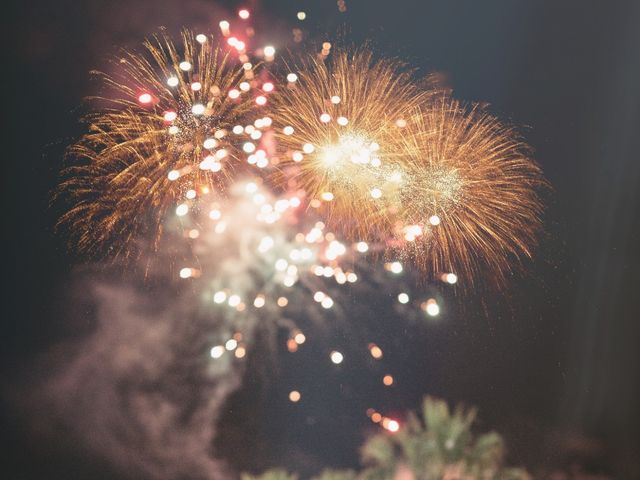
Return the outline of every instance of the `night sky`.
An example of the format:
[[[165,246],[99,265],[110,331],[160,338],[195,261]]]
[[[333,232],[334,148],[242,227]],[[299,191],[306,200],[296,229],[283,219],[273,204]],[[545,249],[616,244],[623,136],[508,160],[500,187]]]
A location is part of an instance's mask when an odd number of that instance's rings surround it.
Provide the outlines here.
[[[640,445],[640,314],[637,275],[640,261],[640,3],[633,1],[412,1],[346,0],[348,12],[340,14],[334,1],[286,1],[210,2],[203,0],[171,1],[62,1],[34,0],[16,5],[4,26],[4,122],[3,188],[5,257],[11,268],[5,274],[5,308],[2,317],[1,407],[3,454],[8,456],[0,464],[8,479],[129,479],[97,454],[88,455],[63,428],[46,437],[31,420],[40,405],[25,401],[31,386],[47,375],[47,364],[37,360],[65,339],[84,335],[83,319],[69,323],[69,289],[79,261],[52,228],[59,210],[49,206],[51,189],[56,185],[65,147],[83,132],[78,120],[82,99],[95,91],[88,74],[119,46],[134,46],[162,25],[174,32],[185,26],[206,29],[246,5],[274,32],[275,42],[287,37],[298,10],[307,11],[306,29],[320,41],[339,35],[356,44],[370,39],[377,53],[398,56],[424,72],[439,72],[458,98],[489,103],[491,110],[519,126],[551,184],[542,242],[524,278],[514,279],[509,291],[472,294],[431,325],[389,325],[393,319],[370,298],[373,314],[335,332],[326,341],[339,344],[354,361],[337,370],[319,362],[320,346],[296,357],[281,355],[274,368],[265,368],[261,348],[251,354],[243,385],[225,404],[215,449],[237,469],[258,471],[275,464],[308,474],[326,466],[357,467],[358,447],[373,428],[363,411],[372,397],[386,411],[399,413],[416,408],[425,393],[479,406],[482,427],[503,432],[510,447],[509,461],[537,470],[571,461],[575,453],[588,468],[624,479],[639,471]],[[379,388],[372,379],[381,373],[349,350],[364,327],[385,349],[385,369],[395,373],[397,384],[392,390]],[[307,403],[293,406],[285,398],[292,385],[302,386]]]

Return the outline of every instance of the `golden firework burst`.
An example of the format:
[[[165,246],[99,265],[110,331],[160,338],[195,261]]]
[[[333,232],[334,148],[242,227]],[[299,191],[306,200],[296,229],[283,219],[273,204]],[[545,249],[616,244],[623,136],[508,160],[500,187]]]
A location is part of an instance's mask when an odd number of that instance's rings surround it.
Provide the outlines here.
[[[325,213],[330,223],[339,223],[344,234],[351,238],[370,238],[385,225],[388,229],[389,212],[396,208],[404,165],[403,153],[396,150],[393,145],[406,124],[405,115],[426,101],[433,91],[422,88],[416,83],[412,71],[398,61],[386,59],[376,60],[368,48],[344,50],[321,56],[309,56],[290,69],[287,85],[272,97],[271,109],[276,137],[283,153],[280,172],[291,178],[310,195]]]
[[[143,52],[125,51],[114,61],[112,74],[97,73],[105,90],[101,96],[90,98],[91,110],[85,117],[89,132],[67,150],[73,164],[64,171],[64,179],[57,196],[64,196],[73,205],[60,219],[58,226],[68,228],[72,247],[84,255],[99,256],[109,250],[116,255],[129,255],[133,252],[132,245],[145,231],[158,241],[166,211],[186,196],[187,202],[198,190],[221,186],[234,166],[233,160],[237,157],[237,144],[228,138],[232,128],[251,106],[251,96],[237,87],[248,73],[218,48],[213,37],[183,31],[181,43],[175,45],[167,35],[161,34],[145,42]]]
[[[419,265],[434,276],[454,272],[470,284],[479,277],[496,280],[499,284],[531,254],[540,228],[543,209],[540,193],[546,186],[540,167],[531,159],[530,150],[513,128],[503,123],[478,105],[465,105],[445,94],[435,95],[414,114],[407,119],[407,126],[398,146],[410,161],[405,165],[407,176],[401,188],[401,207],[397,212],[399,229],[406,241],[404,249],[414,255]]]

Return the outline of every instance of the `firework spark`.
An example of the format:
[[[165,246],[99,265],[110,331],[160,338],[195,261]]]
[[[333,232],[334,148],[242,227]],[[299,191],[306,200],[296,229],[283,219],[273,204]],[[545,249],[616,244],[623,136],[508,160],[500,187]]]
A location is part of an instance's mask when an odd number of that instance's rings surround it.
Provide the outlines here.
[[[114,255],[129,255],[134,241],[149,232],[158,240],[162,231],[161,223],[167,210],[185,190],[204,187],[221,187],[232,169],[239,150],[238,142],[229,138],[235,123],[251,108],[252,100],[241,80],[252,77],[251,69],[234,64],[230,56],[218,48],[213,37],[184,31],[181,44],[175,44],[163,33],[144,43],[145,53],[125,51],[114,65],[114,74],[98,74],[107,93],[92,99],[93,109],[85,118],[90,131],[67,151],[74,162],[65,172],[59,195],[69,197],[73,206],[61,219],[58,225],[68,227],[72,246],[80,252],[93,257],[102,255],[108,250]]]
[[[283,152],[282,171],[293,176],[295,180],[325,212],[328,222],[333,225],[340,224],[342,233],[350,238],[373,238],[375,229],[388,227],[389,212],[396,208],[403,174],[403,160],[393,147],[394,137],[400,135],[406,123],[405,115],[426,101],[433,92],[420,87],[413,78],[413,72],[404,65],[394,60],[374,60],[372,53],[367,49],[332,51],[327,41],[320,55],[307,57],[287,75],[288,84],[275,95],[271,104],[276,137]]]
[[[546,184],[539,167],[530,157],[530,152],[513,128],[506,125],[477,105],[466,106],[445,94],[433,97],[417,114],[409,116],[404,135],[400,136],[398,149],[406,151],[405,158],[409,159],[406,179],[401,188],[401,207],[398,211],[399,231],[406,241],[404,248],[413,255],[419,266],[436,277],[446,272],[457,272],[470,286],[479,276],[503,284],[510,272],[518,268],[524,258],[530,257],[541,224],[542,204],[539,194]]]

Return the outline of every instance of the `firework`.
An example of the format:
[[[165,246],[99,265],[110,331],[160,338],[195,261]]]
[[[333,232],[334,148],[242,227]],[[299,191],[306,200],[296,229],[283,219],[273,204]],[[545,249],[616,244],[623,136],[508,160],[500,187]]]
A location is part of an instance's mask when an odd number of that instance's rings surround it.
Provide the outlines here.
[[[405,114],[425,102],[432,92],[422,88],[415,82],[411,70],[395,60],[376,60],[367,48],[331,52],[331,45],[325,42],[320,56],[310,56],[289,69],[286,88],[282,88],[273,98],[272,109],[276,137],[283,153],[281,170],[307,192],[332,225],[340,225],[342,233],[351,238],[375,238],[375,232],[388,228],[389,213],[396,209],[404,172],[404,160],[401,153],[393,147],[394,137],[401,135],[406,122]]]
[[[477,105],[466,106],[445,94],[435,96],[415,114],[408,118],[404,136],[399,137],[398,149],[403,150],[410,161],[406,167],[407,174],[401,189],[401,207],[398,211],[399,233],[405,238],[404,249],[413,255],[419,266],[434,276],[455,272],[463,276],[468,285],[479,277],[497,280],[499,284],[531,254],[541,223],[542,205],[539,193],[545,183],[540,169],[530,157],[530,152],[513,128],[504,124]]]
[[[244,42],[231,35],[228,22],[220,22],[222,32],[240,61],[236,63],[218,49],[213,37],[185,32],[179,48],[162,34],[145,43],[146,54],[124,52],[113,74],[101,76],[109,94],[97,99],[100,107],[88,114],[89,132],[71,147],[68,154],[81,162],[66,170],[67,180],[60,186],[60,195],[70,196],[73,207],[60,219],[60,226],[69,226],[72,243],[78,251],[95,257],[109,250],[111,258],[132,253],[138,239],[153,238],[157,248],[170,208],[182,217],[211,191],[219,195],[251,169],[261,183],[270,184],[280,192],[300,191],[306,206],[317,210],[323,225],[339,233],[346,241],[366,241],[378,251],[410,253],[424,272],[449,280],[461,273],[471,282],[482,270],[501,281],[532,252],[542,208],[537,189],[544,184],[541,173],[515,132],[477,106],[465,107],[429,82],[416,82],[412,70],[392,59],[375,60],[369,48],[333,51],[327,41],[319,55],[305,57],[286,72],[286,81],[276,87],[266,71],[256,76]],[[274,60],[275,49],[268,45],[258,50],[267,63]],[[266,105],[271,116],[259,117],[258,110]]]
[[[223,187],[238,156],[239,142],[230,138],[232,130],[238,120],[251,108],[250,80],[253,76],[251,64],[237,65],[217,47],[213,37],[184,31],[181,44],[175,44],[163,33],[144,43],[144,52],[125,51],[113,65],[114,73],[98,74],[106,91],[101,97],[92,98],[92,110],[85,118],[89,132],[67,151],[74,164],[65,171],[65,179],[60,188],[60,195],[69,197],[72,207],[61,219],[59,225],[68,227],[72,246],[80,252],[92,256],[99,256],[109,250],[113,256],[130,254],[133,241],[148,233],[159,240],[166,211],[186,190]]]

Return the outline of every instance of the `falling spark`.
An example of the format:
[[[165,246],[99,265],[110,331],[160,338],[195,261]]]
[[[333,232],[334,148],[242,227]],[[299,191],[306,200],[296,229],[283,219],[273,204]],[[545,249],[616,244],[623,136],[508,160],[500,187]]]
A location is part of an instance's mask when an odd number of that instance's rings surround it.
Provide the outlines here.
[[[375,359],[381,359],[383,355],[383,353],[380,347],[375,344],[371,344],[369,345],[369,349],[371,356]]]
[[[343,354],[337,351],[332,351],[330,355],[331,362],[337,365],[342,363],[344,358]]]
[[[432,316],[437,316],[440,312],[440,308],[438,304],[435,299],[430,299],[425,302],[422,305],[423,310],[429,315]]]
[[[213,359],[217,359],[221,357],[224,353],[226,349],[222,346],[218,345],[211,348],[210,355]]]
[[[294,403],[296,403],[301,400],[301,395],[299,391],[294,390],[289,393],[289,400]]]

